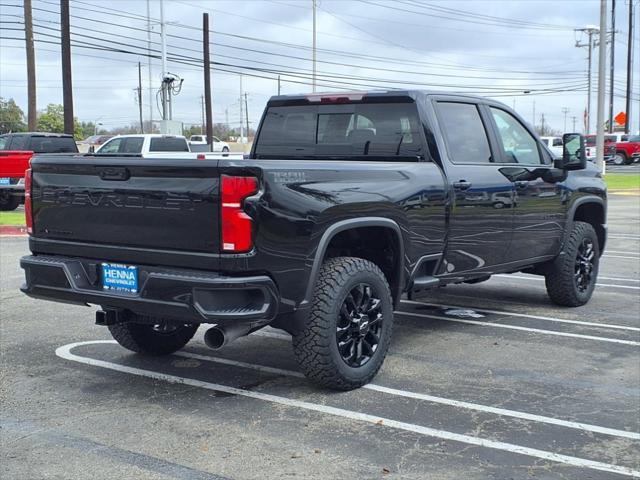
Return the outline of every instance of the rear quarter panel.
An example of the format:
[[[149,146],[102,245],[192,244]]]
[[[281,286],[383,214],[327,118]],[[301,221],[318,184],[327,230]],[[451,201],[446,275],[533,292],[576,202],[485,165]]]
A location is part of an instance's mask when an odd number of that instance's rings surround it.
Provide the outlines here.
[[[252,271],[270,273],[278,285],[285,304],[298,305],[303,299],[321,237],[330,226],[340,221],[365,217],[381,217],[395,221],[402,231],[405,254],[405,268],[408,273],[420,256],[442,252],[445,234],[445,182],[440,168],[433,162],[415,162],[276,160],[252,160],[221,160],[219,164],[220,174],[261,176],[262,189],[259,194],[245,202],[247,211],[255,220],[255,252],[243,255],[222,255],[221,266],[223,271],[232,272]]]

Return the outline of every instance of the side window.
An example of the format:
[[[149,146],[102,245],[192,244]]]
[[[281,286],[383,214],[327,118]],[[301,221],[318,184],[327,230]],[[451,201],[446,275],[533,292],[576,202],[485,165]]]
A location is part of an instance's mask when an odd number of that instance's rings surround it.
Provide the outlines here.
[[[12,137],[10,144],[11,145],[7,145],[7,149],[12,150],[29,150],[27,147],[29,136],[27,135],[17,135]]]
[[[144,139],[143,137],[131,137],[124,139],[123,146],[120,150],[120,153],[137,154],[141,153],[143,145]]]
[[[491,107],[491,111],[498,130],[499,138],[507,163],[515,163],[533,165],[539,165],[542,163],[540,154],[536,140],[515,117],[503,110]]]
[[[121,138],[116,138],[118,139],[114,139],[107,142],[100,148],[99,153],[101,154],[118,153],[123,139]]]
[[[0,136],[0,150],[8,150],[9,141],[9,137],[7,136]]]
[[[556,147],[562,147],[563,145],[562,139],[560,138],[554,138],[553,141],[553,146]]]
[[[476,105],[463,103],[438,102],[438,112],[451,160],[455,163],[488,163],[492,161],[491,151],[485,128]]]

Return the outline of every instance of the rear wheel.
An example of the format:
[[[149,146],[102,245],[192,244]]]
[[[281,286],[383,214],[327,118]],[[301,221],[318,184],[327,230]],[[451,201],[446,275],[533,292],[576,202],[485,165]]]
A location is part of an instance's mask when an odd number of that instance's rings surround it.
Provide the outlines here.
[[[137,353],[160,356],[170,354],[181,349],[192,339],[198,328],[199,324],[182,324],[169,322],[164,319],[139,316],[135,316],[138,321],[146,321],[150,323],[140,323],[128,322],[109,325],[108,328],[114,339],[123,347]]]
[[[368,383],[376,374],[382,365],[390,344],[393,319],[393,308],[390,290],[384,275],[373,262],[354,257],[340,257],[327,260],[322,266],[314,293],[310,316],[303,331],[293,337],[294,353],[304,374],[314,382],[324,387],[339,390],[350,390]]]
[[[8,192],[4,192],[0,191],[0,211],[11,211],[16,209],[20,204],[20,199],[18,196],[12,195]]]
[[[566,243],[564,255],[560,255],[554,262],[550,271],[545,277],[547,292],[552,301],[558,305],[574,307],[586,304],[591,297],[595,288],[598,273],[600,252],[597,236],[593,226],[587,223],[576,221]]]

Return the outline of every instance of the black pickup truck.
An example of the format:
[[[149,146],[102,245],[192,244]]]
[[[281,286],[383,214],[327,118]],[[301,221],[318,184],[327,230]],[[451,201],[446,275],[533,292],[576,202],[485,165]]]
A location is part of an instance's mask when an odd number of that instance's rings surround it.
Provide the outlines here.
[[[583,136],[565,134],[563,159],[554,159],[525,122],[505,105],[484,98],[413,91],[383,92],[274,97],[268,102],[249,158],[189,159],[155,159],[135,156],[65,155],[34,157],[28,177],[26,207],[31,255],[20,260],[27,279],[21,290],[35,298],[100,306],[95,322],[106,326],[121,345],[140,354],[169,354],[185,346],[201,323],[210,324],[204,341],[214,349],[268,325],[289,331],[301,370],[319,385],[347,391],[371,381],[383,362],[390,343],[394,312],[403,294],[412,295],[452,283],[477,283],[499,273],[524,272],[543,275],[551,301],[564,306],[584,305],[592,295],[606,238],[606,188],[598,170],[586,162]]]

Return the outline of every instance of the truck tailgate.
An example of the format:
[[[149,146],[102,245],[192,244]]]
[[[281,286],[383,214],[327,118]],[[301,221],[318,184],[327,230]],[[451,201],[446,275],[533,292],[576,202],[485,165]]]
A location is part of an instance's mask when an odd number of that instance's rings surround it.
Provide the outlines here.
[[[29,165],[29,159],[33,156],[33,151],[0,151],[0,177],[23,178],[26,170]]]
[[[215,253],[219,251],[219,207],[218,203],[219,177],[216,160],[171,159],[155,160],[139,158],[100,157],[63,155],[35,156],[32,162],[32,192],[34,228],[33,236],[37,238],[119,246]]]

